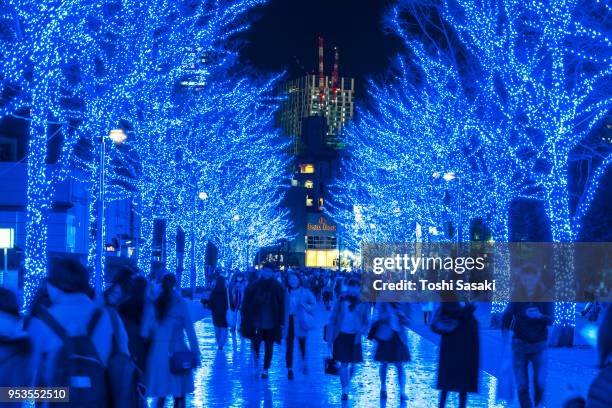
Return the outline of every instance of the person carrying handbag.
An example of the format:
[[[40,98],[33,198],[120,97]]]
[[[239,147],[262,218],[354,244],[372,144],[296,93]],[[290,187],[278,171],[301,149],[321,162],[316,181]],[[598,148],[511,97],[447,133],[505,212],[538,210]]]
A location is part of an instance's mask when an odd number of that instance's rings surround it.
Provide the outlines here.
[[[410,361],[410,356],[406,328],[409,324],[410,309],[408,304],[393,302],[382,302],[376,304],[374,317],[374,321],[371,332],[368,338],[373,338],[377,342],[374,360],[381,363],[379,369],[381,385],[380,399],[387,399],[387,391],[386,384],[388,365],[393,364],[397,368],[400,397],[401,401],[407,400],[407,396],[405,392],[406,381],[406,377],[404,364]]]
[[[360,301],[360,282],[355,279],[348,279],[345,292],[336,302],[332,310],[326,332],[326,340],[332,351],[332,359],[340,363],[339,374],[342,390],[341,400],[347,401],[350,387],[350,381],[356,365],[363,362],[363,354],[361,337],[368,332],[370,308],[368,304]]]
[[[194,391],[193,369],[199,364],[200,356],[197,339],[190,311],[184,299],[175,293],[176,277],[171,274],[166,274],[162,279],[162,291],[153,304],[146,307],[141,334],[144,338],[153,337],[147,361],[145,376],[145,386],[148,397],[157,398],[156,406],[160,408],[164,406],[166,397],[171,395],[174,399],[174,407],[180,408],[185,406],[185,395]],[[189,347],[183,342],[185,332],[189,342]]]

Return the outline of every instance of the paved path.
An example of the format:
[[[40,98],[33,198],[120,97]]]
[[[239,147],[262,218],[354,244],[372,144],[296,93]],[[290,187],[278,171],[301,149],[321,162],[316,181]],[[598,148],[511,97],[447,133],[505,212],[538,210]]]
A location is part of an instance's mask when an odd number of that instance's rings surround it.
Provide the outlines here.
[[[404,405],[400,405],[394,368],[390,368],[388,383],[389,398],[386,404],[379,399],[379,387],[378,366],[373,360],[373,344],[367,341],[364,350],[365,363],[361,365],[355,375],[349,401],[344,403],[340,399],[340,386],[338,377],[325,375],[323,371],[323,359],[328,350],[322,339],[322,328],[327,320],[327,313],[321,307],[317,317],[317,326],[308,340],[308,363],[311,371],[306,377],[297,369],[294,381],[287,380],[284,364],[285,345],[276,346],[269,380],[263,380],[256,376],[251,363],[249,342],[238,337],[231,338],[225,350],[219,351],[214,343],[213,330],[210,317],[206,316],[196,324],[203,360],[202,365],[195,374],[197,391],[188,399],[188,405],[194,407],[294,407],[298,408],[323,407],[394,407],[398,406],[424,408],[437,406],[438,393],[433,387],[436,376],[437,348],[434,343],[413,332],[409,334],[410,348],[413,360],[408,366],[407,392],[409,399]],[[494,401],[496,379],[484,372],[481,378],[480,394],[470,395],[469,407],[504,407]],[[447,406],[456,406],[456,400],[453,396]],[[298,361],[294,368],[301,367]]]
[[[576,346],[572,348],[548,348],[548,367],[545,398],[548,407],[555,408],[561,407],[566,399],[571,395],[579,394],[586,395],[588,387],[597,374],[597,354],[594,348],[587,346]],[[499,376],[499,369],[501,365],[502,351],[502,340],[500,330],[488,329],[490,320],[489,305],[480,302],[478,306],[476,315],[480,325],[481,369],[495,377]],[[417,305],[412,310],[413,330],[421,336],[436,344],[439,344],[439,336],[433,333],[428,326],[423,326],[421,308]]]

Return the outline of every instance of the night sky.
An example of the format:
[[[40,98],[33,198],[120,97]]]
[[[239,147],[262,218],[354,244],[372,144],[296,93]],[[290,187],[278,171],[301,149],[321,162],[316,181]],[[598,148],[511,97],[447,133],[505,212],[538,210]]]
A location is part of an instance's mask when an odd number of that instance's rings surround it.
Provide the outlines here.
[[[358,98],[364,95],[364,83],[368,78],[383,75],[389,67],[391,59],[397,54],[401,46],[398,40],[385,32],[381,23],[382,15],[392,2],[387,0],[270,0],[268,4],[257,9],[255,13],[256,18],[250,30],[243,36],[246,43],[240,52],[243,61],[262,71],[278,72],[285,71],[290,79],[309,73],[318,72],[318,52],[317,37],[320,33],[325,38],[325,75],[331,75],[333,64],[333,46],[338,46],[340,53],[339,76],[355,77]]]

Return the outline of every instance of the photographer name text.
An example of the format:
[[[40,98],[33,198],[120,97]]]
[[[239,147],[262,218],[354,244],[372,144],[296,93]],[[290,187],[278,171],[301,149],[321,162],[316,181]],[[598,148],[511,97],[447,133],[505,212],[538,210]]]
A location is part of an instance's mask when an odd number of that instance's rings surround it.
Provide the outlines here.
[[[496,283],[494,279],[490,281],[486,280],[479,282],[469,282],[462,280],[449,280],[431,281],[424,279],[416,281],[402,280],[394,282],[387,282],[379,279],[372,282],[372,288],[376,291],[452,291],[456,290],[461,291],[496,291]]]

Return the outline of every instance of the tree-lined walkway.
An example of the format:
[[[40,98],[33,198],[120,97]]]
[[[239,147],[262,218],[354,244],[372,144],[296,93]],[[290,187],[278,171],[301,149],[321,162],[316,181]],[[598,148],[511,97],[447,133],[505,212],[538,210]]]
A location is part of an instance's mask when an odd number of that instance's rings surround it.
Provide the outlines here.
[[[250,343],[238,335],[230,340],[223,351],[219,351],[214,341],[212,321],[208,315],[196,324],[203,359],[202,365],[195,373],[196,391],[187,401],[193,407],[307,407],[343,406],[347,407],[400,406],[395,370],[390,368],[388,388],[389,396],[387,403],[379,399],[379,385],[378,366],[373,360],[374,349],[373,343],[366,341],[364,348],[364,362],[356,372],[349,401],[342,403],[341,398],[339,378],[323,374],[323,361],[328,349],[322,338],[323,325],[327,322],[327,313],[318,305],[317,325],[308,340],[308,362],[310,370],[308,376],[302,375],[299,360],[294,366],[297,378],[288,381],[284,361],[285,344],[276,347],[269,380],[261,380],[255,373],[251,362]],[[434,343],[411,331],[409,337],[412,361],[407,367],[407,392],[409,399],[403,406],[424,408],[437,406],[438,391],[433,388],[436,379],[437,349]],[[494,400],[496,379],[484,372],[481,377],[480,394],[470,396],[469,407],[503,407],[503,404],[496,404]],[[454,395],[448,406],[456,404]]]

